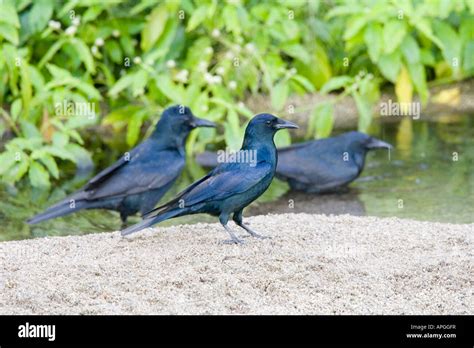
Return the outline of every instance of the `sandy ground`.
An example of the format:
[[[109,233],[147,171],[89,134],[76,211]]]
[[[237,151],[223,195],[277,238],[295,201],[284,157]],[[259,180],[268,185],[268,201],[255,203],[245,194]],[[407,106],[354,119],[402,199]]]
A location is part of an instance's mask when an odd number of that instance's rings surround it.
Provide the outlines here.
[[[0,243],[0,314],[474,314],[473,240],[474,225],[453,225],[386,218],[297,214],[255,216],[248,220],[255,229],[273,238],[264,240],[248,238],[243,246],[218,244],[226,235],[218,224],[200,224],[147,230],[126,239],[121,238],[118,232],[66,237],[59,237]]]

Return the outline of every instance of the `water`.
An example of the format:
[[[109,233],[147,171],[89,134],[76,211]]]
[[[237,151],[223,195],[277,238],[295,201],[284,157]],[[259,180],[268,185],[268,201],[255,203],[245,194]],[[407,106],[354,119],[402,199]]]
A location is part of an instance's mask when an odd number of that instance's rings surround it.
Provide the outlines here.
[[[417,121],[406,118],[401,120],[385,119],[375,121],[370,133],[395,145],[395,151],[376,150],[368,154],[365,169],[360,178],[352,183],[348,192],[336,194],[313,195],[287,191],[287,184],[276,181],[266,195],[247,210],[246,215],[273,213],[305,212],[310,213],[392,216],[419,220],[458,223],[474,223],[474,119],[472,115],[443,115],[433,118],[422,117]],[[56,187],[52,193],[36,191],[22,186],[17,189],[6,187],[0,189],[0,240],[9,240],[58,235],[72,235],[117,230],[120,226],[118,213],[106,211],[84,211],[29,227],[24,220],[64,197],[69,192],[84,183],[89,174],[85,174]],[[215,218],[204,215],[196,215],[163,222],[163,226],[174,224],[201,222],[215,222]],[[192,181],[188,172],[181,179],[165,197],[164,202]],[[118,150],[107,156],[100,152],[95,158],[104,166],[104,159],[118,157]],[[129,222],[139,221],[137,216]]]

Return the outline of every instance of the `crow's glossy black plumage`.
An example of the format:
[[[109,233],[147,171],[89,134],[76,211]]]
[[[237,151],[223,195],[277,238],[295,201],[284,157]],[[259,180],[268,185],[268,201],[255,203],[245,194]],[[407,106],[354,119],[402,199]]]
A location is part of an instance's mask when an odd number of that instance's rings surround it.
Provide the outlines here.
[[[189,108],[182,106],[173,106],[165,110],[150,137],[122,156],[119,160],[109,167],[103,170],[93,178],[82,188],[65,199],[30,219],[27,223],[32,224],[72,213],[82,209],[106,209],[118,211],[124,225],[128,216],[141,212],[142,214],[153,209],[160,199],[169,189],[181,173],[185,163],[185,142],[190,131],[197,127],[211,127],[216,126],[212,122],[195,117]]]
[[[273,139],[274,135],[279,129],[288,128],[298,128],[293,123],[282,120],[270,114],[261,114],[254,117],[247,126],[242,147],[240,151],[242,155],[240,162],[226,163],[221,163],[205,176],[191,185],[178,195],[175,199],[145,215],[143,221],[122,231],[122,235],[126,235],[171,218],[190,214],[205,213],[218,216],[221,223],[232,238],[226,243],[242,243],[227,225],[230,215],[236,223],[251,235],[257,237],[262,237],[243,224],[242,219],[243,209],[260,196],[268,187],[273,179],[277,162],[277,153]],[[255,161],[243,161],[242,159],[249,158],[251,152],[255,156]]]
[[[349,184],[359,176],[364,167],[366,154],[369,150],[379,148],[393,148],[390,144],[360,132],[352,131],[337,136],[298,144],[278,149],[278,164],[275,175],[280,179],[286,180],[292,189],[314,193],[321,193],[334,191]],[[203,166],[214,167],[217,163],[217,156],[207,152],[197,157],[197,162]]]

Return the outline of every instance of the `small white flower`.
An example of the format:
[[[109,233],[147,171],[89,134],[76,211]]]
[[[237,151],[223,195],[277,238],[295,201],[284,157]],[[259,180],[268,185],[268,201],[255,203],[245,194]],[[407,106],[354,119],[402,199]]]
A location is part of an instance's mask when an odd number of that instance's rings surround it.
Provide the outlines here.
[[[214,75],[212,78],[213,83],[216,84],[221,84],[222,82],[222,77],[218,75]]]
[[[245,104],[242,102],[238,102],[237,105],[239,108],[245,108]]]
[[[249,43],[245,45],[245,49],[249,52],[255,52],[255,45],[251,43]]]
[[[204,51],[206,55],[207,54],[212,54],[213,52],[213,51],[212,47],[206,47]]]
[[[91,51],[93,55],[96,55],[98,52],[98,47],[94,45],[94,46],[91,47]]]
[[[51,20],[48,23],[48,25],[51,29],[56,30],[57,30],[61,28],[61,23],[57,21]]]
[[[229,89],[234,90],[237,88],[237,84],[236,81],[232,80],[230,80],[228,85]]]
[[[224,75],[225,71],[224,67],[219,67],[216,69],[216,73],[219,75]]]
[[[211,37],[218,38],[220,35],[221,34],[219,29],[215,28],[212,32],[211,34],[213,36]]]
[[[293,75],[297,74],[297,72],[296,68],[291,68],[289,71],[290,74]]]
[[[77,27],[78,26],[80,25],[80,17],[75,17],[72,21],[72,25]]]
[[[200,61],[198,64],[198,71],[201,71],[202,72],[206,71],[207,67],[207,62],[205,61]]]
[[[213,84],[214,83],[213,76],[213,75],[209,73],[205,73],[204,76],[205,81],[210,84]]]
[[[73,36],[76,32],[77,31],[77,27],[73,26],[68,27],[65,31],[65,34],[69,36]]]
[[[120,35],[120,31],[118,30],[113,30],[112,35],[113,37],[118,38]]]
[[[230,59],[229,60],[234,58],[234,55],[232,51],[227,51],[224,56],[226,59]]]
[[[96,39],[94,44],[96,45],[94,46],[100,47],[104,45],[104,41],[102,37],[101,39],[100,37]]]
[[[135,57],[133,58],[133,62],[136,64],[140,64],[142,62],[141,58],[137,56],[138,57]]]
[[[168,60],[166,63],[166,67],[170,69],[175,68],[176,66],[176,62],[173,60]]]
[[[186,83],[188,80],[189,71],[185,69],[184,69],[180,71],[175,75],[175,80],[184,83]]]

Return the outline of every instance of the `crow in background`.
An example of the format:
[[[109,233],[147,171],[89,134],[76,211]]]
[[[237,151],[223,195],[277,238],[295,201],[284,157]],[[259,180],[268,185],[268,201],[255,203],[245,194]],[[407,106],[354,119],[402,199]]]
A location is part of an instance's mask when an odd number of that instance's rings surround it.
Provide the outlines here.
[[[274,176],[277,163],[277,153],[273,138],[278,130],[286,128],[298,128],[295,124],[280,119],[270,114],[259,114],[252,119],[246,129],[242,147],[239,153],[244,154],[253,153],[256,157],[256,162],[232,162],[221,163],[204,177],[192,184],[178,195],[175,199],[164,205],[157,208],[145,215],[143,221],[122,231],[122,235],[127,235],[165,220],[176,217],[191,214],[206,213],[217,217],[232,238],[224,243],[242,243],[227,225],[231,214],[235,223],[247,231],[251,236],[263,238],[243,223],[242,218],[243,209],[265,192],[269,186]]]
[[[124,226],[128,217],[139,212],[144,213],[150,211],[169,189],[181,173],[185,163],[185,142],[190,132],[197,127],[215,127],[215,123],[195,117],[189,108],[178,105],[166,109],[163,113],[153,132],[149,138],[122,156],[118,161],[95,176],[83,187],[60,202],[49,208],[44,212],[31,218],[27,222],[32,224],[72,213],[82,209],[106,209],[118,211]]]
[[[370,150],[380,148],[392,149],[392,145],[360,132],[352,131],[336,136],[302,143],[278,149],[278,165],[276,171],[276,175],[279,179],[286,180],[292,189],[312,193],[323,193],[337,190],[349,184],[359,176],[364,167],[366,154]],[[197,162],[202,166],[213,167],[217,165],[217,158],[215,154],[206,152],[197,156]]]

